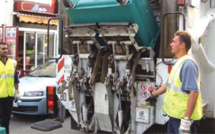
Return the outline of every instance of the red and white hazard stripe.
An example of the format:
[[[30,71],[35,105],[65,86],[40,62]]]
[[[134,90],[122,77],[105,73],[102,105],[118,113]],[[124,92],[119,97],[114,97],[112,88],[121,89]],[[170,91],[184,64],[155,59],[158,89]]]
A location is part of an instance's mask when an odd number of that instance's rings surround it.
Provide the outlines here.
[[[59,85],[64,79],[64,64],[65,60],[64,57],[60,59],[58,63],[57,72],[57,84]]]

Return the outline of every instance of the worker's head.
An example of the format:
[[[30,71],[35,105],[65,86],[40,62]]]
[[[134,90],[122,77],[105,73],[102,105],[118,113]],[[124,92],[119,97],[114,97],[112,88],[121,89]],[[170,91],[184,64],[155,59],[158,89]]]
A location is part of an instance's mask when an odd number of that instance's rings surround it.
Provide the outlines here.
[[[3,58],[7,56],[8,52],[8,47],[6,43],[0,42],[0,57]]]
[[[174,34],[174,38],[173,38],[171,43],[170,45],[172,49],[172,53],[177,54],[177,53],[182,51],[183,52],[187,53],[191,46],[191,36],[188,32],[184,31],[178,31]]]

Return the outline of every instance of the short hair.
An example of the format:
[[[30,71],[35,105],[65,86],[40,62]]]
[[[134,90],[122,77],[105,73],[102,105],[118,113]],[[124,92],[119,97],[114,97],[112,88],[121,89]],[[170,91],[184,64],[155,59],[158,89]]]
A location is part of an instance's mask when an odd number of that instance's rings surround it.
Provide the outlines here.
[[[8,45],[6,43],[2,42],[0,42],[0,45]]]
[[[188,32],[184,31],[178,31],[176,32],[175,32],[174,36],[179,36],[179,39],[180,43],[184,42],[186,47],[187,52],[191,47],[191,36]]]

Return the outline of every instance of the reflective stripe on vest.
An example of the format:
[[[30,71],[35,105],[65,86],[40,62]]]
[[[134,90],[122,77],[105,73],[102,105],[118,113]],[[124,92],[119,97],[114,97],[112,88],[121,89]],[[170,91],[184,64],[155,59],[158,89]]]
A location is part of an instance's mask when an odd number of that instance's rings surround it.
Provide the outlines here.
[[[187,59],[191,59],[192,60],[190,56],[186,55],[185,55],[178,60],[172,69],[168,80],[166,93],[165,95],[163,109],[166,114],[172,117],[180,119],[183,118],[187,108],[187,103],[189,95],[181,90],[182,83],[180,79],[180,72],[184,63]],[[198,120],[202,118],[202,100],[200,90],[197,100],[196,105],[191,117],[192,120]],[[198,80],[198,88],[200,89],[200,75],[199,73]]]
[[[9,78],[13,78],[14,76],[14,75],[2,74],[4,75],[0,76],[0,79]]]
[[[0,69],[1,67],[0,74],[0,98],[5,98],[9,96],[14,96],[14,78],[16,63],[17,62],[11,59],[8,59],[6,63],[6,65],[4,65],[1,61],[0,64]]]

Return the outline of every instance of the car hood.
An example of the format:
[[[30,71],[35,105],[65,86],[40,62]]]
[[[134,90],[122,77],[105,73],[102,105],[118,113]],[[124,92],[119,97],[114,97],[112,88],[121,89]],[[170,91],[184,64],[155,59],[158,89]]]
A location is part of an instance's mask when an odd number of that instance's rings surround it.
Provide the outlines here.
[[[26,77],[28,76],[24,77],[20,78],[19,82],[20,80],[19,87],[20,95],[22,95],[25,93],[23,92],[30,91],[44,91],[46,88],[46,86],[56,86],[56,78],[48,78],[32,77]]]

